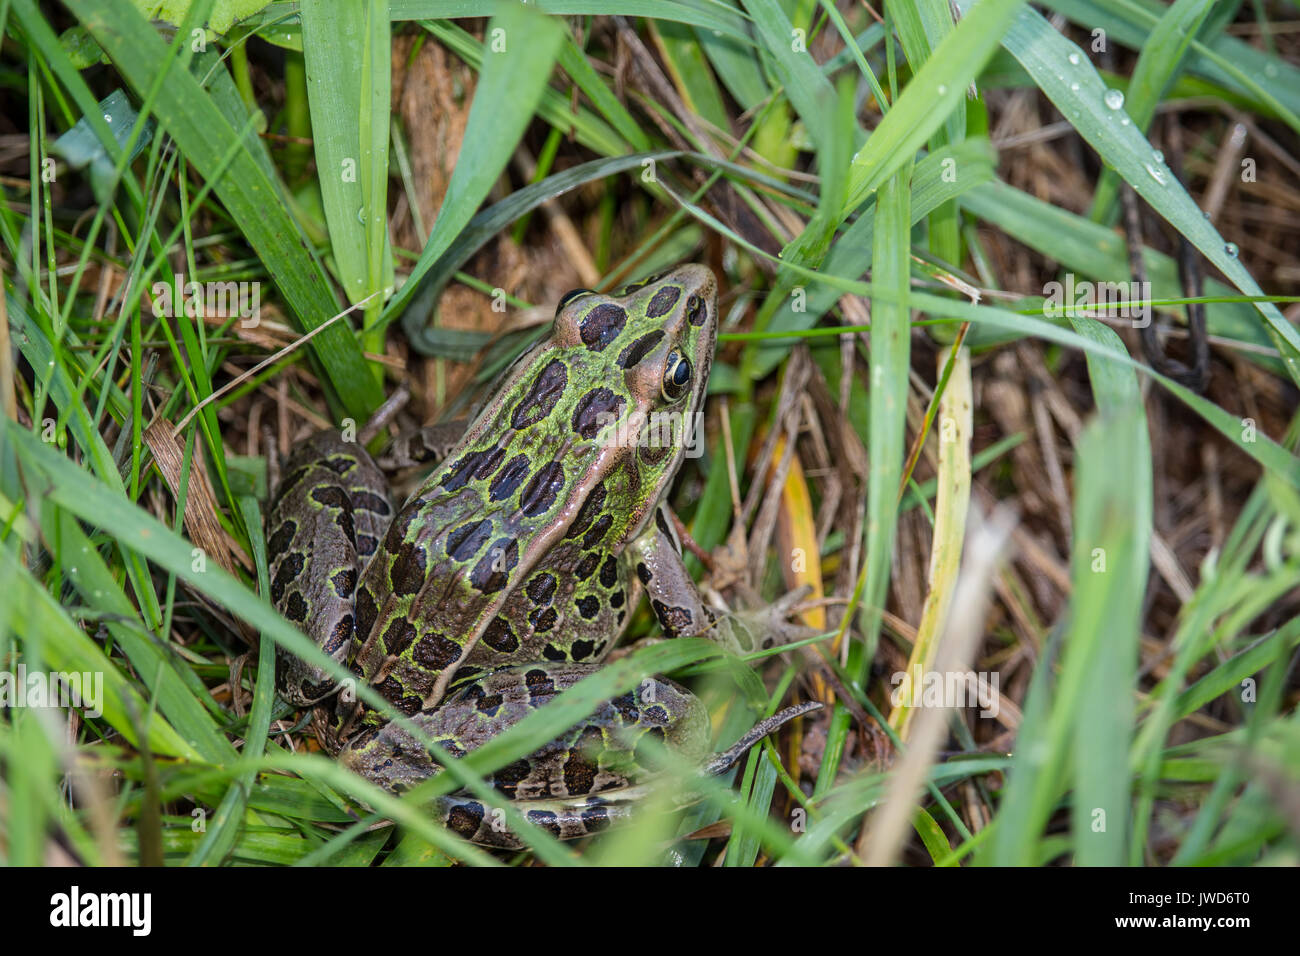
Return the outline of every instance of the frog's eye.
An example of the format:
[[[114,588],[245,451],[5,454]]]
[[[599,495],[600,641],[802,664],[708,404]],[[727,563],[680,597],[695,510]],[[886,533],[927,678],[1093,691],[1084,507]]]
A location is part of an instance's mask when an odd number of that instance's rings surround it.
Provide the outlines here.
[[[577,298],[584,295],[593,294],[593,290],[581,288],[568,291],[561,297],[557,305],[556,314],[558,315],[561,310],[572,301]]]
[[[669,355],[665,366],[662,389],[664,397],[671,402],[678,399],[686,392],[690,385],[693,373],[691,361],[675,348]]]

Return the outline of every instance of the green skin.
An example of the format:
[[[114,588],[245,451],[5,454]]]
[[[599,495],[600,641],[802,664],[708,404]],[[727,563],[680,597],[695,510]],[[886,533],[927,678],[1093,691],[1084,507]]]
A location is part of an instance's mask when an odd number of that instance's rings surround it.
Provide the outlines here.
[[[679,431],[667,445],[641,439],[656,412],[689,423],[702,405],[717,332],[716,281],[707,267],[686,265],[610,297],[584,291],[562,299],[551,335],[516,362],[485,409],[394,517],[384,474],[361,446],[324,431],[303,444],[291,458],[267,519],[273,602],[335,661],[345,664],[454,757],[477,748],[602,665],[644,589],[667,637],[705,636],[736,652],[752,651],[760,642],[741,619],[706,607],[682,562],[680,544],[660,504],[687,450]],[[717,773],[726,754],[708,758],[709,722],[701,702],[676,683],[657,678],[605,704],[593,716],[527,758],[497,771],[489,781],[532,820],[564,839],[593,833],[628,815],[650,769],[637,746],[647,736]],[[329,742],[344,764],[392,793],[402,792],[441,770],[415,738],[379,713],[338,696]],[[520,843],[491,809],[464,793],[439,800],[433,809],[447,826],[478,844],[513,847]],[[282,654],[277,674],[282,697],[301,706],[314,705],[338,689],[321,669]],[[766,627],[765,647],[799,636],[793,629]],[[430,460],[440,454],[413,438],[404,457]],[[746,736],[745,748],[794,714],[783,714]]]

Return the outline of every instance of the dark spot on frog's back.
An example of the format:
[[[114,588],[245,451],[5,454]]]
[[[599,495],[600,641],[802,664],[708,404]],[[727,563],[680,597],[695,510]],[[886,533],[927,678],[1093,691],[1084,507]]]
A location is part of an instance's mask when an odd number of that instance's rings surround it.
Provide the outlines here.
[[[440,634],[428,633],[416,642],[412,651],[412,657],[416,663],[435,671],[444,671],[459,659],[463,650],[460,645]]]
[[[469,521],[453,529],[448,533],[446,541],[446,554],[455,561],[467,561],[477,555],[492,533],[492,524],[487,518],[474,521]]]
[[[606,497],[606,491],[603,481],[592,488],[565,536],[567,538],[574,538],[583,534],[603,508]]]
[[[267,544],[268,558],[272,562],[288,549],[297,531],[297,523],[291,519],[284,521],[272,535]]]
[[[545,605],[550,603],[556,590],[557,582],[555,576],[547,572],[541,572],[530,579],[525,589],[527,596],[534,604]]]
[[[484,808],[482,804],[475,802],[467,802],[451,808],[447,821],[447,827],[461,836],[467,838],[472,838],[477,832],[484,816]]]
[[[286,618],[300,624],[306,621],[309,611],[308,606],[300,593],[296,591],[291,594],[285,603],[284,614]]]
[[[600,352],[622,332],[627,320],[627,313],[622,307],[612,303],[602,303],[591,310],[581,321],[580,332],[582,340],[591,351]]]
[[[346,474],[356,467],[357,463],[357,459],[349,455],[334,455],[322,460],[321,464],[328,468],[336,474],[341,476]]]
[[[707,316],[707,309],[702,299],[697,295],[692,295],[688,300],[686,310],[689,323],[693,326],[699,326],[704,322]]]
[[[420,698],[412,695],[406,695],[400,682],[393,675],[389,675],[384,681],[377,686],[379,693],[392,703],[395,708],[407,716],[412,716],[422,710],[422,702]]]
[[[346,614],[336,622],[330,633],[321,648],[331,654],[343,646],[345,642],[351,640],[354,632],[354,619],[352,614]]]
[[[404,617],[400,617],[393,620],[385,630],[382,636],[383,646],[386,653],[397,656],[403,654],[414,638],[416,633],[414,625]]]
[[[531,772],[532,768],[528,760],[521,758],[495,772],[492,776],[492,780],[496,788],[506,796],[513,798],[518,788],[518,784],[526,779]]]
[[[332,485],[327,485],[316,488],[312,491],[310,496],[313,501],[323,506],[334,508],[345,508],[350,507],[350,503],[345,493],[339,487]]]
[[[624,369],[632,368],[642,361],[658,344],[664,337],[664,331],[656,330],[637,339],[629,345],[621,352],[617,361],[619,366]]]
[[[347,540],[355,545],[356,536],[353,515],[353,508],[351,500],[344,491],[336,486],[329,485],[317,488],[312,491],[310,496],[313,501],[325,507],[336,510],[335,521],[345,536]]]
[[[525,673],[525,683],[529,696],[530,701],[534,703],[547,699],[557,693],[552,677],[544,670],[539,668],[530,670]]]
[[[528,517],[535,517],[548,511],[563,489],[565,480],[563,467],[559,462],[553,461],[541,467],[527,483],[520,495],[520,505],[522,513]]]
[[[336,595],[340,598],[346,600],[353,596],[357,580],[357,574],[354,568],[345,568],[332,575],[330,580]]]
[[[538,608],[529,613],[528,619],[535,632],[543,633],[553,629],[558,620],[558,614],[553,607]]]
[[[576,605],[582,618],[589,620],[594,618],[599,612],[600,605],[598,598],[589,595],[578,599]]]
[[[402,544],[390,569],[390,582],[394,595],[407,596],[417,594],[424,585],[426,578],[427,554],[424,548],[410,542]]]
[[[555,812],[547,810],[529,810],[526,815],[530,822],[546,830],[555,836],[559,836],[562,831]]]
[[[674,286],[666,286],[658,291],[647,305],[646,315],[651,318],[656,318],[667,314],[677,302],[681,294],[681,288]]]
[[[519,640],[515,635],[508,621],[500,616],[496,616],[489,624],[485,630],[481,639],[488,647],[500,653],[511,653],[519,648]]]
[[[472,586],[485,595],[493,594],[503,589],[508,583],[510,574],[519,562],[519,543],[513,538],[500,538],[494,541],[487,554],[482,557],[470,573],[469,579]]]
[[[605,830],[610,824],[609,812],[606,807],[598,805],[584,808],[581,813],[581,818],[586,832],[593,833]]]
[[[602,586],[606,588],[613,588],[617,582],[618,578],[618,567],[617,560],[611,555],[606,558],[600,569],[600,575],[599,579]]]
[[[526,454],[519,454],[509,460],[501,469],[492,482],[489,489],[489,496],[492,501],[501,501],[511,497],[527,475],[529,468],[529,460]]]
[[[417,513],[417,502],[412,501],[407,503],[397,517],[389,527],[384,540],[385,549],[391,553],[397,553]]]
[[[383,516],[391,515],[391,505],[380,495],[366,491],[352,493],[354,508]]]
[[[639,446],[637,451],[639,460],[649,466],[654,466],[659,464],[671,453],[672,449],[668,443],[656,444],[651,442]]]
[[[579,751],[571,751],[564,765],[563,774],[568,795],[584,795],[590,792],[594,783],[596,769]]]
[[[583,548],[592,548],[603,539],[612,524],[612,517],[608,514],[602,514],[583,537]]]
[[[440,485],[450,491],[457,491],[466,485],[475,475],[487,454],[483,451],[474,451],[463,456],[447,467],[446,473],[440,481]]]
[[[617,420],[626,402],[625,398],[602,386],[586,393],[578,401],[572,419],[572,425],[575,432],[585,439],[593,439],[602,427]]]
[[[357,632],[359,637],[363,639],[367,637],[377,618],[378,610],[375,600],[370,590],[364,585],[358,589],[356,598]]]
[[[559,399],[567,383],[567,368],[559,359],[552,359],[535,378],[532,384],[513,410],[510,423],[514,429],[519,430],[529,427],[542,419],[559,403]]]
[[[506,453],[506,448],[502,446],[484,450],[478,467],[474,470],[474,477],[479,480],[485,480],[497,470]]]
[[[585,580],[590,577],[595,570],[600,561],[600,557],[599,553],[591,552],[584,555],[575,568],[575,577],[580,580]]]
[[[478,711],[486,716],[491,717],[495,716],[503,701],[502,695],[498,694],[492,694],[490,695],[485,695],[479,699],[476,706]]]
[[[587,640],[577,640],[572,643],[570,650],[572,658],[575,662],[580,662],[585,660],[593,654],[595,650],[595,642]]]
[[[305,555],[301,552],[294,552],[287,555],[278,567],[274,578],[271,584],[271,596],[273,601],[277,603],[283,598],[287,586],[301,574],[305,565]]]

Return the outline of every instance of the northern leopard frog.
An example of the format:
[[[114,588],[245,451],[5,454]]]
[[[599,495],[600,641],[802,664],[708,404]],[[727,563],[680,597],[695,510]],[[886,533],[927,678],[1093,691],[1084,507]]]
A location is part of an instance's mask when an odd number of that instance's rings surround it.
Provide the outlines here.
[[[552,334],[519,359],[464,436],[395,514],[383,474],[365,450],[332,431],[311,437],[291,458],[267,519],[273,602],[337,661],[345,664],[455,757],[479,746],[602,665],[644,589],[666,637],[704,636],[738,652],[754,650],[757,632],[705,605],[682,563],[680,542],[660,503],[685,455],[682,427],[702,406],[717,333],[716,279],[704,266],[686,265],[608,296],[579,289],[560,300]],[[635,753],[638,739],[649,734],[717,773],[800,707],[763,722],[728,753],[707,757],[709,725],[703,706],[686,689],[664,678],[606,702],[596,714],[529,757],[496,771],[489,781],[533,820],[563,839],[591,833],[626,815],[645,771]],[[412,735],[371,710],[337,701],[332,744],[346,765],[393,793],[407,789],[441,769]],[[456,793],[435,806],[444,823],[474,843],[518,847],[518,838],[495,823],[481,801]],[[281,696],[301,706],[316,704],[336,690],[323,671],[284,655],[278,667]],[[675,422],[673,441],[655,441],[647,430]],[[765,628],[766,643],[788,639],[789,630]]]

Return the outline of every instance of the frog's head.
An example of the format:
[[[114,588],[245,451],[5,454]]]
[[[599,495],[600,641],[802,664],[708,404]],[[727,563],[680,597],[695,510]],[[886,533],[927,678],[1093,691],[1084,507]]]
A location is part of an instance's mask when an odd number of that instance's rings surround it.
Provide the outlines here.
[[[716,278],[707,267],[688,263],[662,275],[638,282],[611,296],[578,289],[561,298],[552,342],[563,349],[583,355],[583,393],[574,400],[573,423],[576,432],[597,444],[597,470],[609,478],[621,472],[627,480],[623,497],[629,511],[625,534],[630,538],[642,528],[688,452],[697,451],[703,434],[696,431],[696,415],[702,408],[717,335]]]

